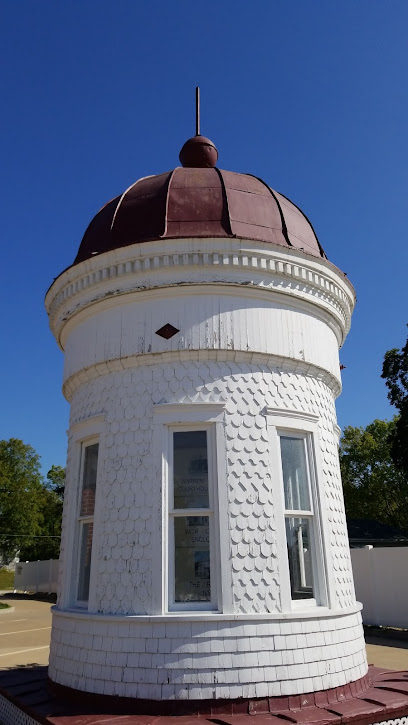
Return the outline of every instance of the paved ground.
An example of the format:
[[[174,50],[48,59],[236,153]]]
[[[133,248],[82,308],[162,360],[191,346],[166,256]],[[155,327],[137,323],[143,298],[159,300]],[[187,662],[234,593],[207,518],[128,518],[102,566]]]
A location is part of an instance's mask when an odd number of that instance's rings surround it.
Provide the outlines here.
[[[6,610],[0,610],[0,669],[30,664],[48,664],[49,643],[51,627],[50,603],[46,602],[12,598],[8,599],[2,597],[1,601],[9,604],[15,608],[13,613]]]
[[[0,600],[8,603],[15,608],[14,612],[0,610],[0,669],[36,663],[42,665],[48,664],[48,653],[51,625],[51,606],[48,602],[2,597]],[[367,652],[369,663],[381,667],[399,670],[408,670],[408,641],[391,640],[375,636],[368,637]]]
[[[381,667],[397,670],[408,670],[408,641],[394,640],[376,636],[366,636],[366,644],[368,663]]]

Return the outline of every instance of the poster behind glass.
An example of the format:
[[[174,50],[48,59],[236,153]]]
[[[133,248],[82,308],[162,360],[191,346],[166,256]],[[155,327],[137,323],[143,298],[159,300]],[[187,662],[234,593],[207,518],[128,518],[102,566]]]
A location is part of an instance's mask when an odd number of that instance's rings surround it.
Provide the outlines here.
[[[207,438],[207,431],[186,431],[184,432],[175,432],[173,436],[174,443],[173,456],[174,484],[174,509],[209,508],[208,473]]]
[[[285,520],[290,574],[292,600],[314,598],[311,547],[310,524],[308,518],[288,517]]]
[[[210,547],[209,516],[185,516],[174,517],[175,573],[175,602],[205,602],[211,600],[210,581]],[[174,509],[209,509],[208,460],[207,431],[174,432],[173,466],[174,476]]]
[[[97,471],[98,453],[99,446],[97,442],[96,444],[88,445],[84,450],[84,463],[82,491],[80,516],[92,516],[94,511]]]
[[[204,602],[211,601],[210,566],[210,547],[209,516],[184,516],[174,518],[175,564],[175,602]]]
[[[78,584],[77,599],[84,602],[88,601],[89,595],[90,574],[93,531],[93,522],[87,522],[82,525],[81,530],[81,534],[79,558],[79,571]]]

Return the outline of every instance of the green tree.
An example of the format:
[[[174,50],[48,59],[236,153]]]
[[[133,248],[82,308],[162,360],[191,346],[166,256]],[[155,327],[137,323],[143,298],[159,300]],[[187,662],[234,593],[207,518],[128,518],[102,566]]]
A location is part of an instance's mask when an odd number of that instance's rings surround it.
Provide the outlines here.
[[[65,483],[66,469],[60,466],[53,465],[47,474],[47,487],[54,491],[63,501],[64,495]]]
[[[388,397],[392,405],[396,407],[399,413],[395,426],[390,434],[390,448],[392,458],[396,466],[404,472],[408,477],[408,338],[401,350],[393,349],[386,352],[383,363],[382,376],[385,380],[388,391]]]
[[[63,503],[60,497],[55,492],[43,487],[39,509],[40,517],[39,528],[40,526],[40,537],[24,539],[20,549],[20,559],[30,561],[50,559],[54,559],[59,557],[60,540],[61,532],[62,511]]]
[[[62,512],[65,477],[65,469],[59,466],[52,466],[45,482],[40,471],[40,458],[32,447],[17,439],[0,441],[0,551],[4,559],[10,559],[20,550],[20,558],[29,560],[57,558],[59,554]]]
[[[65,468],[53,465],[47,474],[47,478],[43,489],[40,509],[41,519],[41,536],[32,540],[27,540],[27,543],[22,546],[20,552],[20,558],[23,560],[35,560],[54,559],[59,557],[63,503],[65,480]]]
[[[10,558],[26,543],[41,534],[43,492],[44,488],[40,468],[40,459],[32,447],[17,439],[0,441],[0,550],[4,556]]]
[[[340,443],[340,458],[346,513],[349,518],[373,519],[408,531],[408,477],[394,463],[391,456],[390,443],[398,418],[391,421],[375,420],[365,428],[348,426],[344,430]]]

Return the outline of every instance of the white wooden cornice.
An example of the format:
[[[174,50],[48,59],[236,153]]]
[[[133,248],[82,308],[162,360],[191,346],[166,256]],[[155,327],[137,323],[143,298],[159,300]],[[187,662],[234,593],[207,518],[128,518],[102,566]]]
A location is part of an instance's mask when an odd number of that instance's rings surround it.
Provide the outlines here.
[[[46,307],[49,315],[51,329],[58,340],[67,321],[71,319],[80,311],[101,301],[139,292],[175,286],[212,285],[239,285],[244,296],[246,288],[256,288],[266,295],[271,291],[281,293],[316,305],[332,315],[341,328],[341,345],[350,327],[350,320],[355,301],[354,288],[335,267],[325,260],[305,254],[298,250],[286,249],[273,245],[245,240],[210,238],[172,240],[172,252],[169,253],[169,240],[133,245],[96,256],[70,268],[61,274],[51,286],[46,296]]]

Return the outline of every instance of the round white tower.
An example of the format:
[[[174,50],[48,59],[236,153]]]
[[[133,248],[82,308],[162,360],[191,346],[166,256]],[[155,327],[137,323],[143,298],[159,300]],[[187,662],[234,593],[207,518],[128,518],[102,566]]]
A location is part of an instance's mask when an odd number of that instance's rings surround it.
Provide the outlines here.
[[[182,148],[182,166],[162,175],[143,178],[100,210],[87,229],[74,264],[56,279],[45,297],[52,330],[65,355],[64,393],[71,405],[58,604],[54,610],[49,674],[53,682],[78,690],[157,701],[182,700],[247,699],[313,693],[364,679],[367,669],[359,605],[355,599],[337,451],[339,433],[334,402],[341,389],[338,351],[348,331],[355,298],[353,288],[343,274],[328,261],[309,221],[294,204],[255,177],[216,169],[217,150],[209,140],[197,135]]]

